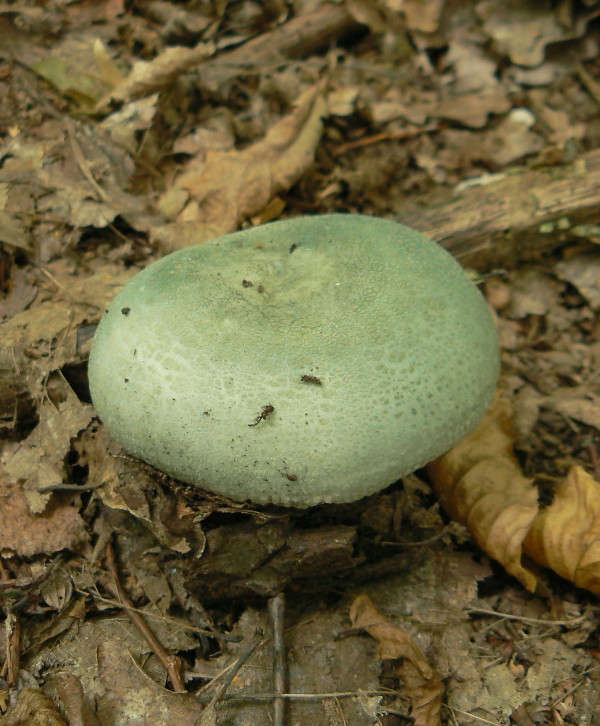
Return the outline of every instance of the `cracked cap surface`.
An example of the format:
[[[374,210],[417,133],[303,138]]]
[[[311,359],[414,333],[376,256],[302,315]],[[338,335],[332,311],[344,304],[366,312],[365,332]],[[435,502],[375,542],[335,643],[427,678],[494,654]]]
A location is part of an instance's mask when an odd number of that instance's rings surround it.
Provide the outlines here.
[[[99,415],[112,435],[127,451],[177,478],[237,500],[305,507],[324,502],[349,502],[379,490],[448,450],[476,425],[492,398],[498,371],[498,348],[495,326],[484,299],[457,262],[445,250],[413,229],[385,220],[359,215],[323,215],[276,222],[228,235],[168,255],[136,275],[114,299],[96,331],[89,363],[90,391]]]

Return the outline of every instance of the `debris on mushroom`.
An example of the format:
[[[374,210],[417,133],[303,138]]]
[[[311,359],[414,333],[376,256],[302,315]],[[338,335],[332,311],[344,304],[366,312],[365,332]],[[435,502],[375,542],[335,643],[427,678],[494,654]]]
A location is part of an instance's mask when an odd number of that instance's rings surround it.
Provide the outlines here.
[[[495,326],[482,295],[457,262],[440,246],[409,227],[362,215],[325,215],[280,221],[227,235],[164,257],[135,276],[114,299],[96,332],[89,364],[90,389],[98,414],[114,437],[129,452],[174,477],[237,500],[305,507],[324,502],[348,502],[376,492],[448,450],[477,424],[491,400],[497,378],[499,357]],[[260,279],[264,295],[242,282]],[[306,371],[327,371],[327,385],[321,385],[321,378]]]
[[[301,381],[306,383],[310,383],[318,385],[322,385],[322,382],[320,378],[314,375],[310,374],[302,374],[300,378]]]

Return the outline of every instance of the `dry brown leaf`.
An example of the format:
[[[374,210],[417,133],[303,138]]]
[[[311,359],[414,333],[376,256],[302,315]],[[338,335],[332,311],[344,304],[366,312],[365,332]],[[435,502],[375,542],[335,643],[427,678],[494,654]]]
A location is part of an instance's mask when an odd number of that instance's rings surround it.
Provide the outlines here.
[[[151,61],[138,61],[132,68],[128,76],[97,103],[95,110],[99,112],[106,110],[112,103],[129,101],[140,98],[165,88],[180,75],[212,55],[215,49],[213,45],[201,43],[193,48],[179,46],[169,47]]]
[[[426,33],[432,33],[438,30],[446,0],[428,0],[426,3],[421,0],[384,0],[384,4],[392,11],[399,11],[403,12],[406,18],[407,25],[411,30]]]
[[[571,283],[587,301],[594,310],[600,310],[600,260],[596,254],[588,254],[575,257],[557,264],[555,268],[558,277]]]
[[[122,641],[113,638],[101,643],[97,650],[97,657],[100,680],[103,687],[101,694],[97,699],[97,715],[100,723],[112,723],[125,724],[144,723],[156,726],[169,726],[176,723],[180,726],[198,726],[204,708],[192,694],[173,693],[164,688],[147,676],[142,667],[138,665]]]
[[[1,477],[0,482],[0,509],[2,513],[0,520],[0,552],[4,554],[15,553],[22,557],[32,557],[36,555],[53,553],[63,549],[80,551],[82,543],[87,540],[86,526],[77,509],[67,502],[53,498],[41,516],[30,513],[22,488],[12,482],[6,477]]]
[[[97,487],[97,496],[104,505],[112,509],[126,511],[146,524],[162,544],[181,553],[189,552],[190,546],[184,536],[179,536],[169,529],[168,525],[173,516],[172,495],[169,491],[156,486],[148,467],[123,453],[119,444],[111,438],[105,427],[89,427],[78,439],[74,445],[81,463],[85,463],[89,468],[88,480]],[[197,530],[198,536],[202,536],[201,530]]]
[[[213,233],[225,233],[236,229],[241,221],[259,213],[275,195],[295,183],[310,165],[322,131],[322,119],[326,114],[326,101],[323,94],[323,84],[318,83],[299,96],[293,111],[274,125],[262,140],[241,151],[208,150],[202,158],[193,160],[171,189],[161,199],[160,206],[162,211],[173,216],[180,210],[178,221],[190,221],[210,226]]]
[[[544,401],[544,405],[555,408],[562,415],[582,422],[589,426],[600,430],[600,397],[594,393],[585,386],[577,387],[563,387],[558,389],[549,397]]]
[[[510,428],[510,404],[504,399],[498,399],[475,430],[449,452],[427,466],[434,486],[444,508],[451,517],[468,528],[481,548],[500,563],[528,589],[534,590],[537,582],[535,575],[522,564],[522,544],[538,512],[537,493],[530,479],[524,477],[512,452],[513,438]]]
[[[70,726],[100,726],[98,721],[87,700],[80,679],[71,673],[64,671],[59,671],[50,677],[51,686],[54,688],[59,699]]]
[[[528,110],[518,109],[513,109],[497,126],[487,131],[483,137],[482,149],[485,156],[499,166],[504,166],[514,162],[523,157],[544,149],[545,143],[541,136],[530,128],[535,122],[535,117]]]
[[[539,513],[524,543],[525,552],[539,563],[551,568],[558,574],[574,583],[595,593],[600,595],[600,484],[589,474],[576,465],[557,488],[551,505]]]
[[[481,0],[476,7],[476,12],[481,18],[484,30],[491,36],[499,52],[508,54],[514,64],[530,67],[538,66],[544,61],[545,47],[551,43],[567,40],[578,35],[580,31],[563,27],[557,11],[550,6],[543,7],[536,3],[524,3],[519,0]]]
[[[381,10],[372,0],[345,0],[345,7],[352,17],[359,23],[368,26],[371,33],[383,33],[386,29],[386,24],[385,19]]]
[[[506,112],[510,109],[511,103],[508,95],[503,88],[489,87],[476,92],[448,95],[441,97],[432,116],[459,122],[470,128],[483,128],[487,124],[489,116],[493,114],[501,114]]]
[[[55,296],[0,323],[0,413],[7,421],[12,414],[16,396],[13,391],[24,397],[27,391],[32,400],[44,400],[47,376],[67,365],[80,364],[89,347],[89,341],[85,342],[81,333],[90,320],[97,320],[109,302],[136,270],[132,268],[124,270],[116,264],[101,265],[94,275],[74,277],[70,272],[69,263],[46,264],[53,284],[58,288]],[[71,429],[71,436],[75,436],[77,432]]]
[[[439,726],[441,722],[441,708],[442,686],[440,678],[431,666],[422,650],[409,634],[396,626],[380,613],[367,595],[362,594],[355,599],[350,608],[350,618],[354,627],[363,629],[378,642],[378,654],[381,659],[402,659],[396,668],[396,673],[403,681],[412,703],[411,717],[415,726]]]
[[[2,726],[66,726],[67,722],[60,713],[51,698],[38,689],[30,688],[23,688],[18,694],[16,703],[1,720]]]
[[[64,460],[70,448],[72,439],[89,424],[93,416],[92,406],[81,402],[65,380],[61,378],[57,380],[63,399],[55,404],[49,398],[43,401],[38,410],[39,416],[39,423],[6,463],[6,471],[13,481],[22,484],[31,511],[35,513],[42,512],[51,496],[50,487],[62,484],[66,476]]]

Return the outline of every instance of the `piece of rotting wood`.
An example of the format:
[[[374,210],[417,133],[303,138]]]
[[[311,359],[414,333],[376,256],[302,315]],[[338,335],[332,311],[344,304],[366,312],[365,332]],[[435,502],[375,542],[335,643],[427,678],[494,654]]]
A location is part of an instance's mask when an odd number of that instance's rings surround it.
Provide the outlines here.
[[[362,26],[348,11],[344,6],[339,4],[326,3],[312,12],[302,14],[257,36],[230,50],[226,50],[201,63],[198,68],[201,85],[211,86],[227,78],[237,75],[243,70],[247,73],[252,71],[263,72],[266,65],[278,63],[285,59],[304,58],[322,49],[335,44],[349,34],[360,32]]]
[[[502,265],[513,267],[521,262],[533,261],[568,241],[599,235],[600,231],[588,225],[600,225],[600,149],[579,156],[570,163],[537,168],[519,167],[496,174],[486,175],[461,182],[446,201],[424,207],[397,210],[396,219],[419,230],[444,246],[465,265],[479,268]]]

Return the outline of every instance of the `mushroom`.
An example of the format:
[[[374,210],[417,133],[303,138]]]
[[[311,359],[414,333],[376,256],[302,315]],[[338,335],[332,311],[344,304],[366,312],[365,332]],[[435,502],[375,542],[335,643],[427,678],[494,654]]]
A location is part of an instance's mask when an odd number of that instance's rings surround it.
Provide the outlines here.
[[[442,247],[409,227],[367,216],[334,214],[285,220],[230,234],[168,255],[137,274],[112,301],[95,334],[89,364],[90,390],[98,415],[124,449],[174,477],[236,500],[304,507],[320,503],[353,501],[383,488],[448,450],[476,425],[492,398],[500,362],[495,326],[484,299],[458,263]]]

